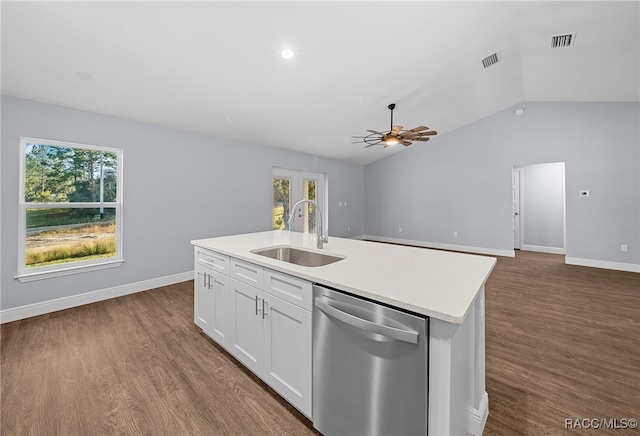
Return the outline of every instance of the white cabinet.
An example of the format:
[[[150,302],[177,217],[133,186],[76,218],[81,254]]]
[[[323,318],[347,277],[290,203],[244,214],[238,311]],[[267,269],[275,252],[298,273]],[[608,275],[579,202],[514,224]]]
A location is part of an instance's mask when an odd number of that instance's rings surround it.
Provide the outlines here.
[[[230,283],[231,297],[230,305],[231,323],[229,351],[241,362],[259,376],[261,372],[263,342],[262,337],[263,322],[262,317],[262,308],[264,304],[264,293],[258,289],[232,278]]]
[[[195,322],[203,331],[226,349],[239,361],[257,375],[297,409],[310,418],[312,414],[312,317],[311,313],[312,283],[253,264],[196,247],[195,282]]]
[[[241,362],[259,376],[277,392],[307,416],[311,418],[312,373],[311,369],[312,351],[312,320],[310,308],[303,308],[271,294],[280,292],[271,286],[277,282],[277,288],[298,303],[308,298],[300,295],[303,290],[307,290],[309,302],[311,298],[311,283],[283,274],[268,270],[254,271],[260,267],[231,259],[232,276],[230,281],[231,297],[231,323],[229,351]],[[262,290],[247,283],[263,283]],[[270,279],[277,277],[275,282]],[[270,278],[265,282],[264,277]]]
[[[286,399],[310,418],[312,414],[312,330],[312,316],[311,312],[295,306],[276,297],[271,296],[267,299],[263,338],[264,349],[263,379]]]
[[[194,270],[194,322],[210,337],[220,344],[226,347],[229,342],[229,277],[225,274],[228,269],[229,258],[209,251],[196,248],[196,260]]]

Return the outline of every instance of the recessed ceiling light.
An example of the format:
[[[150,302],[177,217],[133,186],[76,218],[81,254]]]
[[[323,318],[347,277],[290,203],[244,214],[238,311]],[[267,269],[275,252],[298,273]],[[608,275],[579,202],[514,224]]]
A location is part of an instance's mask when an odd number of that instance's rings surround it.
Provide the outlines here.
[[[516,108],[513,112],[516,116],[520,116],[524,114],[524,109],[522,108]]]
[[[76,71],[75,76],[78,80],[85,81],[90,81],[92,80],[92,76],[89,74],[85,72],[77,72]]]
[[[287,48],[287,49],[282,50],[281,55],[282,58],[287,60],[292,58],[294,55],[294,54],[292,50]]]

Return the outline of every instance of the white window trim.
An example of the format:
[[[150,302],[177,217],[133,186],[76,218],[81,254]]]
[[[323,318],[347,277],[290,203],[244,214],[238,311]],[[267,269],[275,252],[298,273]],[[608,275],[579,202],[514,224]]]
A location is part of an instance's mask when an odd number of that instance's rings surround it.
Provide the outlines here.
[[[123,220],[123,150],[118,148],[66,142],[24,137],[20,137],[20,160],[19,213],[18,274],[14,277],[21,282],[26,282],[116,267],[124,263],[122,238]],[[117,188],[117,202],[101,202],[29,203],[25,202],[25,181],[26,143],[33,143],[72,148],[78,148],[113,153],[117,154],[118,175]],[[116,253],[113,257],[75,262],[66,264],[60,264],[27,269],[25,264],[26,248],[26,208],[80,208],[93,207],[116,208]]]

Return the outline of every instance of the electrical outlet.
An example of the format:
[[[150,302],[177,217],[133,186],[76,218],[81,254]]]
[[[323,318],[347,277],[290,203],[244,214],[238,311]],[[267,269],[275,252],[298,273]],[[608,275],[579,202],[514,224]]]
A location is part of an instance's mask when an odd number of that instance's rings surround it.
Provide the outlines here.
[[[399,227],[398,230],[400,233],[403,231],[402,227]]]
[[[590,197],[590,191],[588,190],[582,190],[580,191],[579,192],[579,196],[582,197]]]
[[[621,252],[628,252],[628,245],[626,244],[621,244],[620,248],[621,250]]]
[[[350,226],[347,226],[347,231],[351,231],[351,230]]]
[[[453,237],[456,238],[458,237],[458,232],[456,231],[454,232],[453,233]]]

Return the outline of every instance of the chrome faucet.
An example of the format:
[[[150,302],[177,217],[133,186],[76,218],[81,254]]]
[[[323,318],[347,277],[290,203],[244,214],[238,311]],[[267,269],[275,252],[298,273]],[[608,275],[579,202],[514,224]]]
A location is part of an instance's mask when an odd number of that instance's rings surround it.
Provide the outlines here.
[[[323,249],[323,243],[328,243],[328,235],[323,234],[324,230],[323,225],[322,213],[316,202],[307,199],[303,199],[294,204],[294,206],[289,210],[294,212],[292,214],[290,211],[290,216],[288,220],[288,226],[290,230],[295,217],[295,211],[300,204],[304,203],[308,203],[314,205],[313,212],[315,214],[319,213],[319,220],[316,220],[317,249]]]

